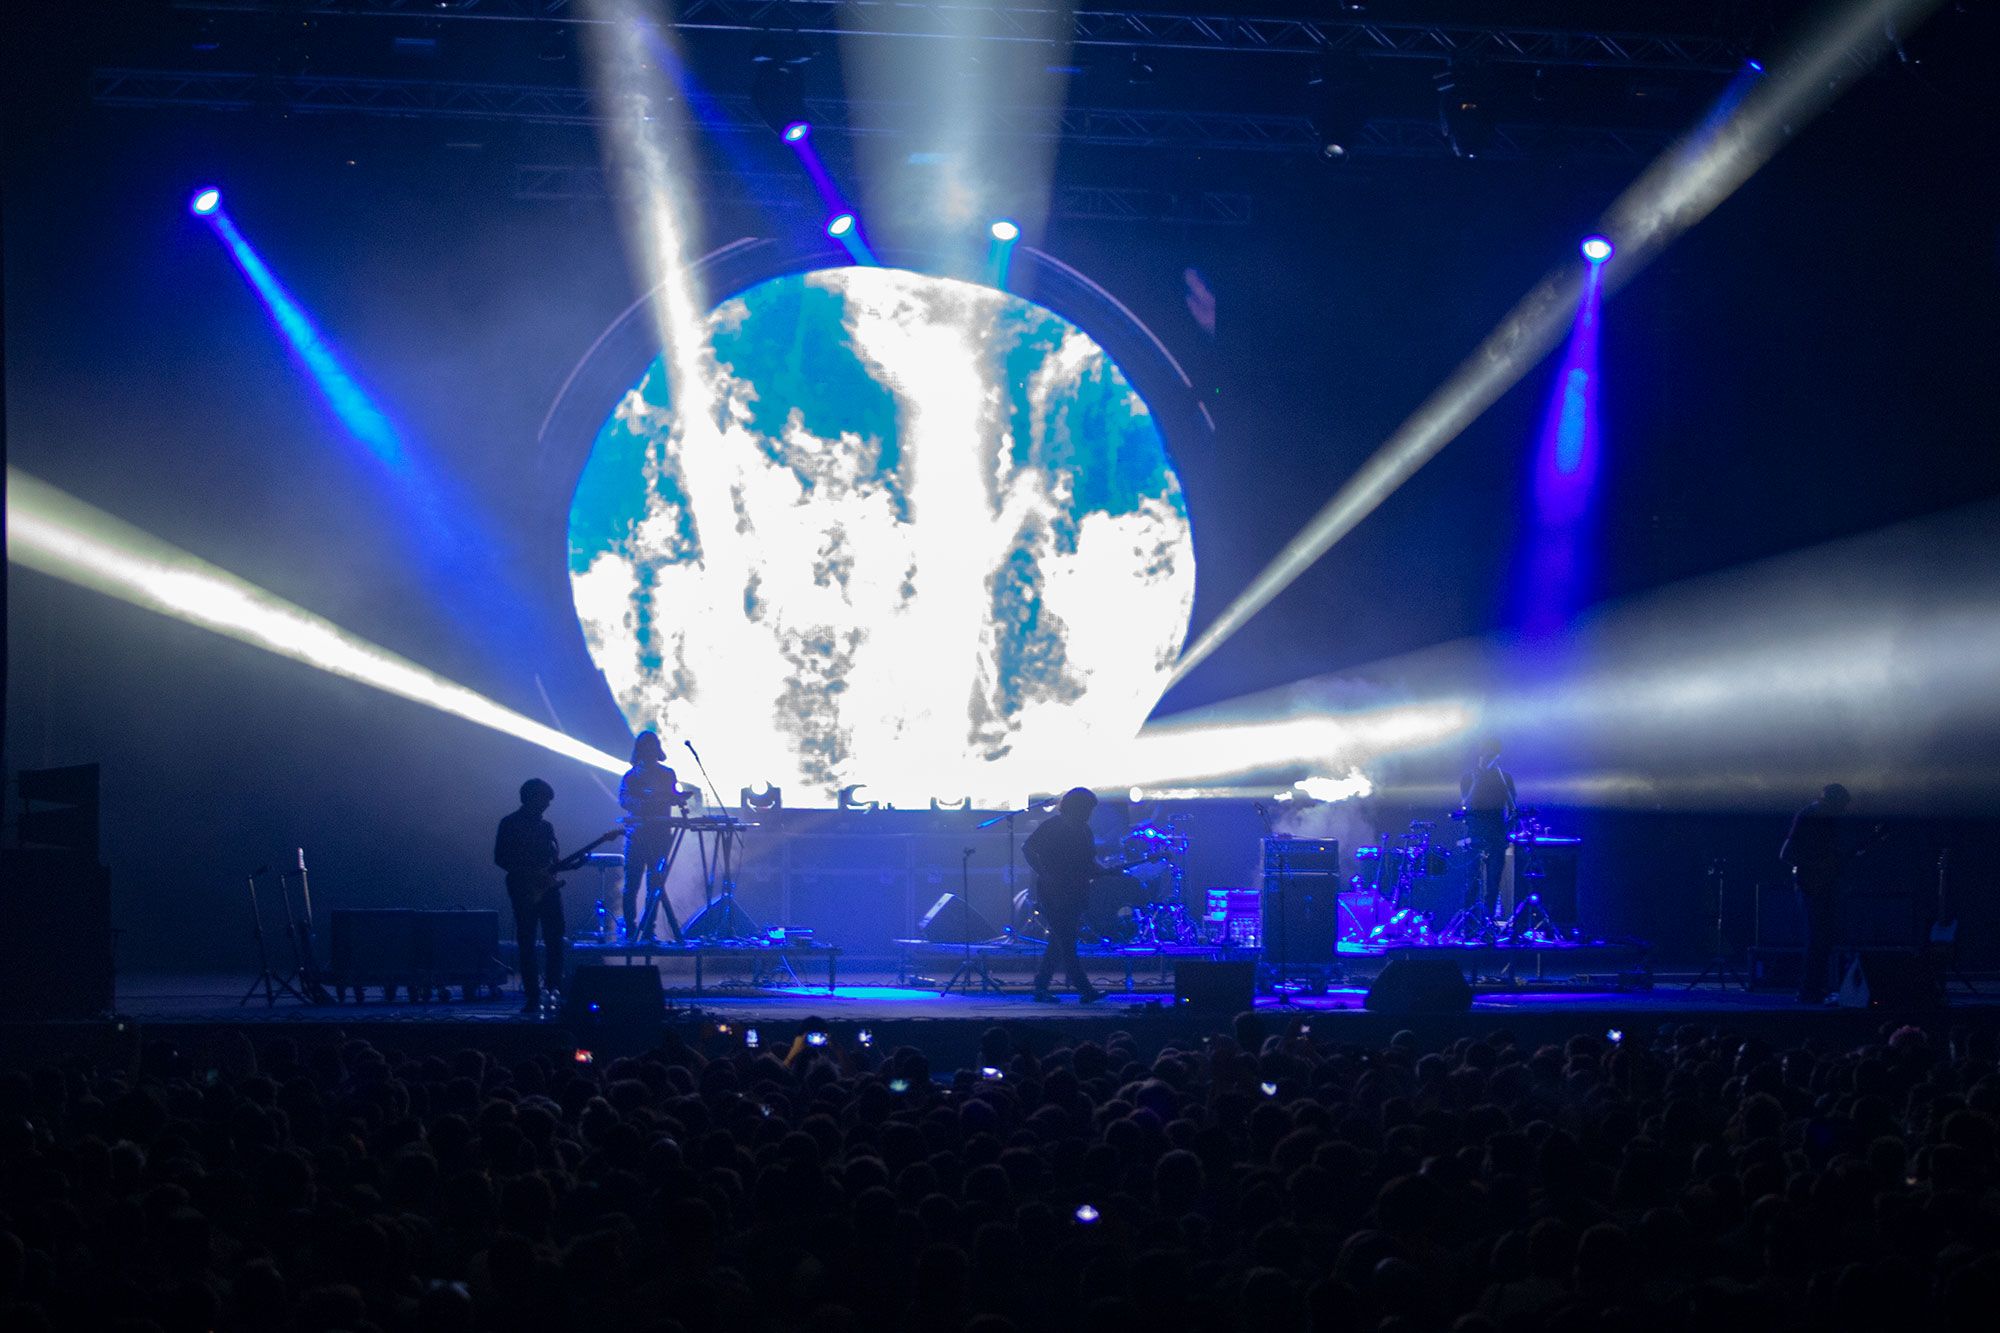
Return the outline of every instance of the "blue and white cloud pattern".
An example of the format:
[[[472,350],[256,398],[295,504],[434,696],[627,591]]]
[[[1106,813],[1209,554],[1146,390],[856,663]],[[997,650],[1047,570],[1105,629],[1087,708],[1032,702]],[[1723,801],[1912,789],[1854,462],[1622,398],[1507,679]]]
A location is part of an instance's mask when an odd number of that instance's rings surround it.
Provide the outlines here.
[[[670,402],[667,368],[657,358],[603,425],[579,482],[570,514],[570,570],[577,613],[590,650],[629,723],[697,743],[728,800],[739,785],[783,784],[788,804],[822,804],[851,783],[904,809],[933,797],[1012,803],[1030,790],[1058,788],[1132,739],[1156,701],[1185,636],[1195,588],[1192,540],[1184,499],[1153,414],[1100,345],[1054,312],[996,289],[894,269],[850,266],[770,279],[722,303],[709,316],[700,374]]]

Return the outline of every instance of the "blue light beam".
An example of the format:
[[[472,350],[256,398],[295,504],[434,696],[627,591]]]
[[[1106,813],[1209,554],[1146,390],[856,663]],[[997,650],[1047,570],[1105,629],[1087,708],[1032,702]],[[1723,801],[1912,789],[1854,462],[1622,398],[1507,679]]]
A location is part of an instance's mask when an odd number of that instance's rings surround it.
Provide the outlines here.
[[[843,211],[831,217],[825,227],[826,234],[844,247],[857,264],[868,266],[878,266],[878,260],[862,236],[856,216],[851,212]]]
[[[1544,637],[1564,628],[1588,595],[1589,516],[1601,449],[1599,328],[1602,297],[1602,261],[1592,259],[1585,274],[1574,323],[1551,390],[1534,459],[1533,494],[1534,512],[1525,552],[1519,596],[1522,629],[1531,638]]]
[[[987,262],[989,284],[998,290],[1006,290],[1014,247],[1020,235],[1020,227],[1012,219],[1001,218],[993,221],[989,227],[990,241]]]
[[[194,210],[208,222],[263,303],[293,351],[342,425],[383,463],[401,469],[406,463],[404,447],[398,431],[351,373],[304,308],[283,285],[221,206],[218,192],[206,190],[193,201]],[[200,204],[211,194],[216,194],[208,213],[201,213]]]

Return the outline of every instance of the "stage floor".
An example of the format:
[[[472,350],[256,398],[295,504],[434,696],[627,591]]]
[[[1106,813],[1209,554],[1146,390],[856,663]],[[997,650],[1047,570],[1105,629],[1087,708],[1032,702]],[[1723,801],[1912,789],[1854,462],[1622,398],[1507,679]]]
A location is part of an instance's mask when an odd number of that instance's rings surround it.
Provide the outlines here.
[[[729,1021],[773,1022],[817,1016],[832,1022],[870,1023],[913,1020],[1037,1022],[1130,1016],[1173,1006],[1172,982],[1144,981],[1131,990],[1110,991],[1100,1003],[1084,1006],[1066,992],[1055,1006],[1034,1002],[1026,977],[1002,976],[998,991],[959,988],[939,993],[950,972],[941,970],[928,986],[887,969],[846,969],[832,994],[806,974],[799,984],[755,987],[741,982],[711,983],[700,996],[669,985],[669,1006]],[[511,988],[500,997],[414,1003],[406,999],[312,1006],[285,999],[267,1006],[261,997],[239,1005],[247,978],[170,974],[133,976],[122,981],[117,998],[119,1014],[147,1024],[330,1024],[349,1027],[415,1023],[538,1025],[518,1012],[519,991]],[[1475,985],[1472,1014],[1480,1027],[1513,1017],[1564,1015],[1587,1028],[1601,1014],[1671,1021],[1762,1016],[1809,1017],[1827,1010],[1803,1007],[1784,991],[1753,990],[1668,974],[1655,977],[1650,989],[1622,989],[1576,981]],[[1366,984],[1335,984],[1317,994],[1305,989],[1257,996],[1258,1011],[1307,1013],[1328,1018],[1379,1019],[1365,1010]],[[1954,984],[1949,1013],[1989,1010],[2000,1016],[2000,978],[1979,977],[1977,995]]]

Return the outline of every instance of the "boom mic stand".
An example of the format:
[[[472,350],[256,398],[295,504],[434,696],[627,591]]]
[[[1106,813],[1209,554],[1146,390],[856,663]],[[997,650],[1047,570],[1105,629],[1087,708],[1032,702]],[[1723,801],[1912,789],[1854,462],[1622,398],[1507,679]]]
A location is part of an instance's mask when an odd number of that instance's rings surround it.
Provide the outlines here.
[[[1692,990],[1713,975],[1723,989],[1733,985],[1748,990],[1748,981],[1736,972],[1728,956],[1725,939],[1726,874],[1729,862],[1717,857],[1707,867],[1708,878],[1714,883],[1716,908],[1712,934],[1713,950],[1710,959],[1701,973],[1688,983],[1683,989]]]
[[[689,920],[682,933],[685,938],[703,937],[714,939],[750,939],[760,934],[760,928],[736,902],[733,874],[732,841],[740,835],[725,822],[719,829],[719,861],[722,879],[720,895]],[[730,817],[698,752],[690,740],[684,740],[684,745],[695,760],[720,817],[726,822]]]
[[[253,924],[253,935],[260,967],[259,972],[239,1001],[239,1007],[245,1006],[261,987],[268,1007],[274,1005],[277,994],[281,992],[304,1003],[307,998],[286,979],[278,976],[271,967],[258,899],[257,878],[270,870],[268,865],[256,868],[245,876]]]
[[[1009,852],[1006,885],[1009,924],[1005,932],[1010,935],[1014,934],[1013,921],[1018,893],[1016,869],[1017,854],[1015,820],[1020,816],[1034,811],[1039,807],[1032,803],[1019,809],[1011,810],[988,819],[976,825],[974,831],[982,831],[1004,821],[1007,828]]]

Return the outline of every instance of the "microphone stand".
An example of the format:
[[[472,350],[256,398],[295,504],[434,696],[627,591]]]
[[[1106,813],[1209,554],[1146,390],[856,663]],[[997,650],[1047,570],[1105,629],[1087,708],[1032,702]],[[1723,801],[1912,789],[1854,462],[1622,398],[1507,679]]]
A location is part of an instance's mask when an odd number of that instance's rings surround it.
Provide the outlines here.
[[[259,904],[257,885],[257,878],[268,871],[269,866],[261,866],[245,875],[253,921],[253,933],[260,969],[258,974],[239,1001],[239,1007],[245,1006],[261,987],[268,1007],[274,1006],[277,993],[282,992],[304,1003],[307,998],[293,987],[289,981],[278,976],[271,968]]]
[[[962,984],[970,991],[976,971],[980,991],[998,992],[1003,989],[992,977],[982,954],[976,963],[971,928],[974,911],[970,900],[969,879],[969,863],[976,851],[972,846],[962,849],[961,866],[961,901],[966,909],[966,919],[964,923],[964,960],[939,993],[942,997]]]
[[[720,893],[687,923],[682,932],[683,936],[719,939],[749,939],[760,935],[760,928],[736,902],[733,875],[732,839],[738,836],[729,823],[730,817],[698,751],[691,741],[684,739],[683,744],[693,757],[707,787],[720,821],[718,827],[719,843],[716,864],[721,880]]]
[[[1021,815],[1036,811],[1038,806],[1031,804],[1018,809],[1011,810],[988,819],[975,826],[975,831],[982,831],[1004,821],[1007,827],[1009,853],[1006,883],[1009,919],[1005,932],[1010,937],[1015,936],[1014,919],[1018,895],[1016,869],[1016,829],[1015,820]]]

